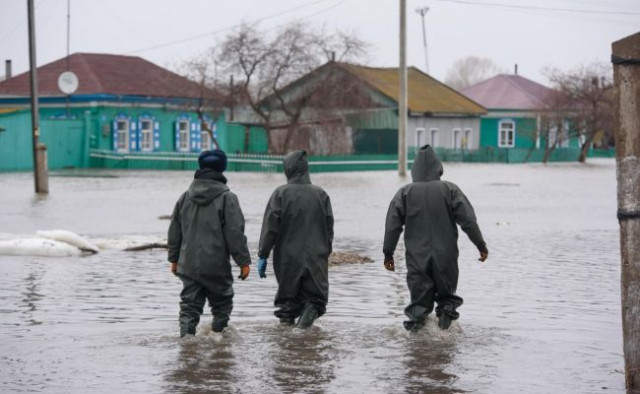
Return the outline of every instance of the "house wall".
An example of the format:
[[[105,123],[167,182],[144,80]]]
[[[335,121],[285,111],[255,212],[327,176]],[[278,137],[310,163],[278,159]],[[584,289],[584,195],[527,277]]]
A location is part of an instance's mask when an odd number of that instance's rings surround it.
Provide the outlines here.
[[[515,131],[514,148],[524,148],[528,149],[536,145],[536,133],[537,123],[535,117],[509,116],[493,117],[489,116],[481,118],[480,125],[481,132],[480,143],[480,147],[498,147],[499,129],[500,122],[506,120],[511,120],[515,122]]]
[[[445,117],[409,117],[407,135],[407,147],[418,147],[427,144],[431,144],[435,147],[449,149],[462,149],[471,150],[478,149],[480,145],[480,119],[471,117],[467,118],[455,117],[443,118]],[[435,129],[435,141],[431,141],[431,131]],[[458,130],[457,138],[454,138],[454,130]]]
[[[108,151],[114,151],[114,120],[121,115],[136,123],[142,117],[151,118],[157,126],[157,146],[154,146],[154,152],[176,152],[176,123],[178,119],[187,119],[197,129],[198,143],[200,123],[196,114],[160,106],[152,107],[99,105],[101,106],[40,107],[40,116],[41,142],[47,146],[48,165],[51,170],[74,167],[89,167],[89,149]],[[32,169],[31,114],[30,109],[21,109],[16,111],[0,114],[0,127],[7,129],[0,133],[0,171],[11,171]],[[240,126],[229,127],[222,115],[215,123],[217,137],[221,149],[231,152],[263,153],[267,151],[266,131],[255,127],[249,128],[249,143],[246,147],[245,128]],[[139,143],[128,152],[140,152]],[[200,152],[201,147],[197,145],[188,152]]]

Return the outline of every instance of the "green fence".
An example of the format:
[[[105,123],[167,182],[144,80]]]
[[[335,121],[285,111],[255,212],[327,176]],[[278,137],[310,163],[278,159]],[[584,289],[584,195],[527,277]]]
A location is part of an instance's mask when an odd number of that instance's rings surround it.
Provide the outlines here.
[[[111,151],[91,150],[90,155],[90,166],[94,168],[117,169],[181,170],[196,170],[198,153],[115,153]],[[311,156],[309,160],[310,172],[374,171],[379,170],[397,170],[397,155],[343,155],[341,156]],[[536,162],[541,162],[545,152],[541,150],[517,149],[486,149],[467,151],[436,148],[437,153],[444,162],[510,163]],[[228,153],[228,171],[243,172],[282,172],[282,156],[258,154],[238,154]],[[549,162],[576,161],[579,154],[579,149],[565,149],[554,150],[549,158]],[[415,156],[415,149],[408,151],[408,162],[409,168]]]

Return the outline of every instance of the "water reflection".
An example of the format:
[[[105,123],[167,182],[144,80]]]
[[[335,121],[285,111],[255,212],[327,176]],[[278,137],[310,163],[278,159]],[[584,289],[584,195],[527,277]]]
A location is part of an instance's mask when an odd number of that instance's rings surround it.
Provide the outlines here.
[[[178,357],[174,365],[175,369],[170,371],[166,377],[169,392],[197,392],[202,390],[206,392],[231,392],[236,380],[233,371],[236,363],[233,351],[233,345],[230,340],[224,338],[220,340],[204,337],[190,337],[178,341]]]
[[[22,300],[24,310],[23,311],[26,317],[27,325],[39,325],[43,323],[35,318],[35,314],[38,308],[37,306],[38,302],[42,300],[43,296],[40,292],[39,288],[39,284],[42,274],[42,270],[34,268],[24,280],[25,286],[25,291],[22,293],[24,297]]]
[[[310,392],[322,392],[324,387],[335,378],[334,369],[335,357],[331,357],[333,353],[333,338],[329,333],[316,326],[304,331],[285,326],[280,326],[272,339],[274,345],[269,353],[269,357],[272,362],[272,376],[280,392],[287,393]]]
[[[447,371],[457,350],[456,330],[457,326],[452,326],[450,331],[444,332],[437,327],[434,317],[430,316],[425,327],[417,333],[409,335],[404,344],[405,357],[403,365],[406,371],[405,388],[407,393],[459,393],[464,391],[453,388],[458,377],[454,374]]]

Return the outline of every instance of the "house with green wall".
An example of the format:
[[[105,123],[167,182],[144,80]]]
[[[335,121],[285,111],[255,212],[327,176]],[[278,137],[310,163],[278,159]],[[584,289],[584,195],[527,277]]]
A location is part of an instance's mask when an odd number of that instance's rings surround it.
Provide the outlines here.
[[[529,150],[542,148],[545,143],[545,137],[558,142],[557,148],[577,148],[579,144],[578,138],[570,135],[568,125],[560,130],[542,130],[545,125],[541,124],[541,117],[544,112],[549,109],[553,94],[553,90],[543,85],[519,75],[500,74],[460,91],[466,96],[487,108],[488,113],[482,116],[480,123],[480,147]]]
[[[214,148],[216,142],[221,149],[231,152],[266,152],[267,143],[264,131],[228,124],[220,95],[212,90],[139,57],[88,53],[77,53],[39,67],[37,71],[39,92],[40,141],[47,146],[48,165],[50,169],[81,168],[100,165],[101,158],[133,156],[149,158],[151,168],[162,162],[176,162],[167,168],[181,168],[176,163],[193,160],[202,150]],[[30,93],[29,72],[0,81],[0,172],[32,169]],[[58,80],[61,74],[70,71],[77,77],[77,89],[68,95],[61,92]],[[252,134],[251,147],[245,146],[246,133]]]

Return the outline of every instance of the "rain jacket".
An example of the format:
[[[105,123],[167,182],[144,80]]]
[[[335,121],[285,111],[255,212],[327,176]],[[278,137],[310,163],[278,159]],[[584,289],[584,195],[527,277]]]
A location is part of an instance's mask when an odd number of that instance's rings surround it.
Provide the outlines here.
[[[285,174],[288,182],[275,190],[271,196],[265,211],[259,244],[259,257],[267,259],[272,249],[274,250],[273,266],[279,286],[274,304],[282,309],[275,314],[279,317],[296,317],[306,302],[313,303],[321,316],[324,312],[328,297],[328,259],[332,249],[334,219],[330,199],[326,192],[321,187],[311,184],[309,175],[306,151],[298,151],[288,154],[283,161]]]
[[[392,199],[387,213],[383,249],[385,256],[393,255],[403,228],[406,253],[407,279],[412,298],[412,304],[404,311],[409,317],[418,319],[431,312],[434,299],[440,304],[451,304],[454,308],[462,303],[462,299],[455,295],[458,278],[458,224],[480,251],[486,251],[486,245],[477,223],[474,211],[471,204],[459,188],[453,183],[440,180],[443,170],[442,164],[431,147],[427,145],[419,150],[411,170],[413,182],[401,188]]]
[[[178,263],[177,274],[195,281],[206,287],[214,294],[228,296],[233,294],[232,284],[233,280],[230,262],[230,255],[239,266],[250,264],[250,256],[244,231],[245,221],[236,195],[230,191],[222,174],[208,170],[199,170],[189,188],[179,199],[175,206],[168,232],[168,261]]]

